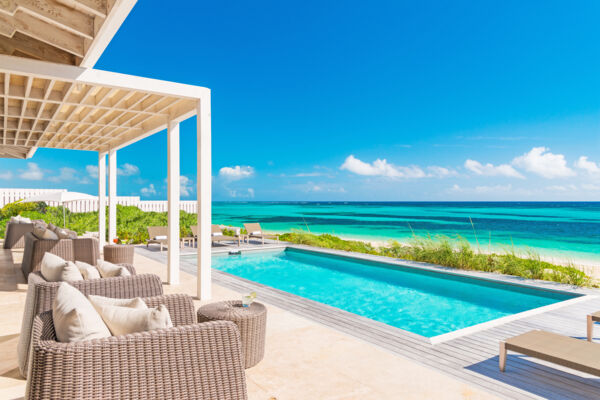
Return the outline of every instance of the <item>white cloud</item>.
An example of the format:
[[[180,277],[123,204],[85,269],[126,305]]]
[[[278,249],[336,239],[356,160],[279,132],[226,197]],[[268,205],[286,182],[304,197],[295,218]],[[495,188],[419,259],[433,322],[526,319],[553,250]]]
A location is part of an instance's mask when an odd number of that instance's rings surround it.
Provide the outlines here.
[[[516,158],[512,161],[513,165],[520,167],[528,171],[548,179],[569,177],[576,175],[574,171],[568,167],[564,155],[550,153],[548,148],[544,147],[534,147],[528,152]]]
[[[469,159],[465,161],[464,166],[466,169],[478,175],[487,176],[500,176],[511,177],[515,178],[524,179],[524,176],[511,166],[507,164],[503,164],[495,166],[491,163],[483,164],[475,160]]]
[[[575,191],[578,190],[577,186],[571,184],[569,185],[553,185],[546,187],[547,190],[561,192],[571,191]]]
[[[60,168],[60,175],[48,178],[49,181],[53,182],[57,182],[70,181],[72,182],[76,180],[76,175],[77,171],[75,169],[67,167],[62,167],[64,168]]]
[[[150,195],[154,195],[157,193],[155,188],[153,184],[149,184],[149,186],[147,187],[145,187],[140,190],[141,194],[146,196]]]
[[[225,179],[230,180],[238,180],[250,177],[254,175],[254,168],[250,166],[238,166],[231,167],[224,167],[219,170],[219,176]]]
[[[593,191],[599,191],[600,189],[600,185],[592,184],[582,184],[581,186],[584,190]]]
[[[139,174],[140,172],[139,168],[136,166],[128,163],[124,163],[121,168],[117,168],[117,174],[123,176],[131,176]]]
[[[512,189],[512,185],[509,184],[507,185],[479,186],[475,187],[475,192],[478,193],[493,193],[504,192],[508,192]]]
[[[452,170],[444,167],[436,166],[430,166],[426,168],[429,172],[428,176],[442,178],[453,176],[457,176],[459,174],[454,170]]]
[[[253,188],[248,188],[244,190],[236,190],[228,189],[229,193],[229,196],[233,198],[254,198],[255,194],[255,192]]]
[[[185,176],[180,176],[180,194],[183,196],[188,196],[194,192],[194,185],[193,181],[189,178]]]
[[[599,175],[600,173],[600,166],[596,163],[592,161],[589,161],[587,156],[581,156],[575,163],[576,167],[586,171],[587,172],[591,175]]]
[[[87,165],[86,168],[86,170],[89,176],[96,179],[98,178],[98,166],[92,165]]]
[[[8,180],[12,179],[13,175],[11,171],[8,171],[0,173],[0,179],[4,180]]]
[[[462,192],[463,190],[458,184],[454,184],[449,190],[451,192]]]
[[[18,176],[22,179],[29,180],[42,180],[44,176],[43,172],[36,163],[30,162],[28,163],[27,164],[27,170],[21,170],[21,174]]]
[[[410,166],[406,167],[402,166],[396,166],[390,163],[388,163],[386,159],[377,159],[372,163],[366,163],[350,155],[345,160],[340,169],[349,171],[356,174],[366,176],[380,176],[394,178],[422,178],[427,176],[423,170],[417,166]]]

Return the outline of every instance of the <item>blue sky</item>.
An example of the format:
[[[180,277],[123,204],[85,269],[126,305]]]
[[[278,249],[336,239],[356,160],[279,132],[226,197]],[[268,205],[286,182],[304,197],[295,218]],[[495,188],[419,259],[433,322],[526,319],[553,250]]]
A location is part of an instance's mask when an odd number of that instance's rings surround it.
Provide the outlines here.
[[[400,2],[396,1],[271,1],[187,2],[139,1],[97,64],[95,68],[204,86],[212,88],[213,200],[600,200],[600,54],[598,50],[600,2],[512,1],[497,2],[459,1]],[[97,190],[93,166],[97,165],[97,153],[40,149],[31,160],[0,160],[0,187],[61,187],[95,194]],[[118,152],[118,195],[139,195],[147,199],[165,199],[167,166],[166,133],[162,132]],[[187,120],[181,128],[183,199],[195,199],[195,120]]]

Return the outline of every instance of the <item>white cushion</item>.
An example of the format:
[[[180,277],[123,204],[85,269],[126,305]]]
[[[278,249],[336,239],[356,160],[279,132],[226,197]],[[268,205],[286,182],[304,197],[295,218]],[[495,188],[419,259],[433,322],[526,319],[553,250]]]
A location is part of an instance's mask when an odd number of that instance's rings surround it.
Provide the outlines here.
[[[156,236],[155,235],[154,240],[165,240],[167,239],[167,235],[158,235],[160,236]]]
[[[41,263],[41,273],[44,278],[45,279],[50,282],[73,281],[83,280],[83,277],[76,265],[74,263],[66,261],[60,257],[48,252],[46,252],[43,257]]]
[[[31,219],[26,217],[23,217],[19,215],[11,217],[10,222],[13,223],[31,223]]]
[[[131,308],[136,309],[148,309],[147,305],[142,299],[138,297],[129,299],[122,299],[112,298],[94,295],[88,295],[88,298],[92,304],[95,308],[103,306],[114,306]]]
[[[111,336],[110,331],[90,302],[80,291],[63,281],[59,287],[52,308],[52,314],[55,332],[59,342],[74,342],[108,337]]]
[[[260,231],[254,231],[250,234],[253,235],[262,235],[262,232]]]
[[[104,260],[98,259],[97,268],[102,278],[114,277],[125,276],[129,276],[131,275],[125,267],[113,264]]]
[[[97,268],[94,266],[90,264],[80,261],[75,261],[75,264],[79,270],[85,280],[97,279],[101,278],[100,274]]]
[[[125,307],[106,305],[98,305],[94,306],[114,336],[121,335],[137,332],[148,331],[158,329],[168,328],[173,326],[168,310],[165,305],[161,305],[156,308],[140,309]]]
[[[213,236],[223,236],[222,232],[214,232],[210,234]]]

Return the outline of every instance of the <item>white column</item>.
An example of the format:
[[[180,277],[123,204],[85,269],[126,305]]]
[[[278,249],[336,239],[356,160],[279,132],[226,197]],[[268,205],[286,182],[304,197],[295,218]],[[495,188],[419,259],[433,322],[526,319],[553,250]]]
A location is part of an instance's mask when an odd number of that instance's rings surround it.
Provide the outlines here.
[[[180,174],[179,123],[168,121],[168,213],[168,284],[179,284],[180,226],[179,212],[180,196]]]
[[[117,236],[117,216],[116,212],[117,180],[117,150],[110,150],[109,153],[109,222],[109,227],[108,238],[111,244]]]
[[[197,252],[197,263],[198,267],[197,276],[197,295],[200,300],[209,300],[211,296],[211,199],[211,107],[210,91],[197,103],[197,207],[197,222],[199,229]]]
[[[101,253],[106,242],[106,153],[99,153],[98,168],[98,212],[99,222],[98,226],[99,238],[99,250]]]

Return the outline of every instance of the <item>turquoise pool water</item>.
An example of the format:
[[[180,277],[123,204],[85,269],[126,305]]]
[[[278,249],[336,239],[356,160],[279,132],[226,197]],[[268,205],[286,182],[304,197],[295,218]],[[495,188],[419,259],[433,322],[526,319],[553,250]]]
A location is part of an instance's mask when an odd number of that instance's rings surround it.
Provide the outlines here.
[[[238,255],[213,255],[212,262],[213,268],[369,318],[427,337],[432,337],[502,317],[569,299],[577,296],[569,293],[547,291],[410,268],[395,267],[382,263],[365,261],[289,248],[284,250],[249,252]]]

